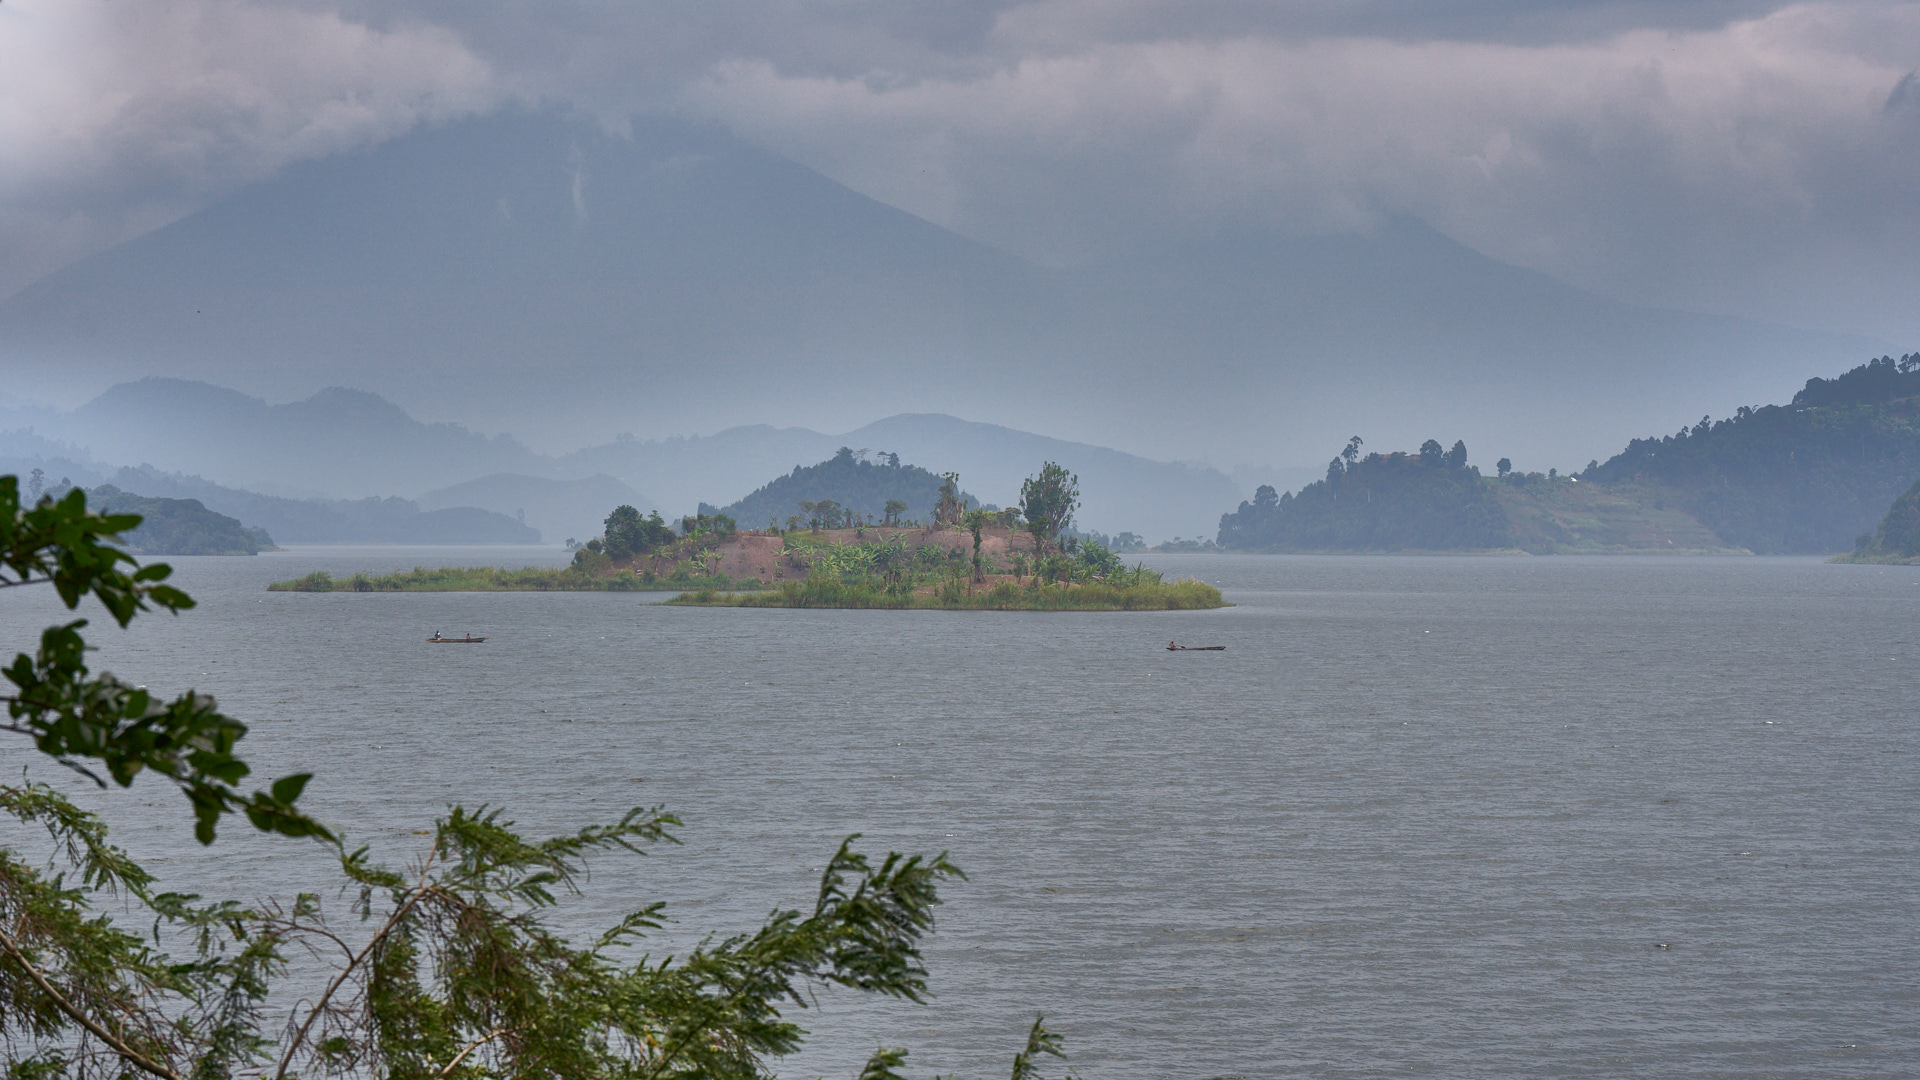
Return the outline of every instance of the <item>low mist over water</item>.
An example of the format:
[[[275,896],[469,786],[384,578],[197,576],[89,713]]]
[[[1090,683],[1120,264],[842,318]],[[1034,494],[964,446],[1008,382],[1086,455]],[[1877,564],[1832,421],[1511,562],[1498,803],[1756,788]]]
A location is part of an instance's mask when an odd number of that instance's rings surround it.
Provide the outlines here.
[[[404,865],[447,803],[498,805],[535,833],[613,818],[633,804],[663,804],[686,819],[683,847],[602,863],[563,919],[583,935],[654,899],[676,916],[654,947],[679,952],[708,931],[748,931],[773,907],[807,905],[822,861],[846,833],[865,832],[867,850],[948,850],[972,878],[951,888],[928,954],[935,1004],[878,1006],[829,993],[801,1019],[816,1034],[781,1076],[851,1075],[876,1045],[908,1045],[918,1072],[999,1075],[1040,1009],[1088,1078],[1246,1077],[1911,1075],[1920,1059],[1920,857],[1915,722],[1920,567],[1830,566],[1808,559],[1149,556],[1157,568],[1218,583],[1235,608],[1181,614],[1062,614],[674,609],[634,594],[268,594],[269,580],[462,563],[561,562],[553,549],[315,549],[240,558],[172,559],[199,609],[117,632],[94,620],[101,665],[170,693],[196,685],[254,727],[245,744],[258,776],[315,771],[304,805]],[[23,745],[6,743],[0,766],[52,780],[105,808],[118,837],[174,884],[289,893],[334,881],[317,847],[230,828],[210,851],[191,844],[179,797],[155,782],[98,798]],[[23,642],[59,615],[49,595],[6,605],[7,641]],[[426,645],[433,631],[487,635],[480,647]],[[1169,654],[1169,639],[1226,651]]]

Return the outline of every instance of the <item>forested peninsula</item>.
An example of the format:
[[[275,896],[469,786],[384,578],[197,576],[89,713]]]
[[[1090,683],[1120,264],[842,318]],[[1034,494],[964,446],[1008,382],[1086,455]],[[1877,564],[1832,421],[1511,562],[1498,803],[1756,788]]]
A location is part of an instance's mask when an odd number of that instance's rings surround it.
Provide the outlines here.
[[[254,555],[276,547],[265,529],[247,527],[237,519],[214,512],[195,499],[150,498],[129,493],[107,484],[88,490],[88,502],[101,514],[139,514],[142,523],[120,538],[120,546],[132,554],[147,556]]]
[[[1537,553],[1828,553],[1857,547],[1864,552],[1886,507],[1920,477],[1920,353],[1875,359],[1832,379],[1814,378],[1785,406],[1742,407],[1720,421],[1707,417],[1670,435],[1637,439],[1605,463],[1594,461],[1578,474],[1518,472],[1503,458],[1492,478],[1468,464],[1464,442],[1445,450],[1431,439],[1417,453],[1362,454],[1358,436],[1332,461],[1325,479],[1283,496],[1267,486],[1220,520],[1219,548],[1246,551],[1507,551]]]

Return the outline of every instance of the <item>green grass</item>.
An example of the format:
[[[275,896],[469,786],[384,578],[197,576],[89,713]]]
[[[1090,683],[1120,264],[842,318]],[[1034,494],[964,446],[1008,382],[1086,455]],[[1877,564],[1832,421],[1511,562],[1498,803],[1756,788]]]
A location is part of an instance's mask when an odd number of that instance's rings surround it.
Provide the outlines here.
[[[1856,551],[1832,557],[1825,561],[1832,564],[1888,565],[1920,565],[1920,556],[1910,557],[1894,553],[1866,552]]]
[[[729,592],[715,586],[687,592],[666,602],[675,605],[700,606],[865,609],[995,610],[1007,611],[1150,611],[1206,609],[1228,606],[1216,587],[1190,579],[1170,583],[1152,582],[1120,586],[1097,583],[1070,586],[1004,583],[970,592],[962,582],[942,586],[931,596],[916,596],[905,590],[865,584],[848,584],[828,579],[812,579],[802,582],[784,582],[767,591],[755,593]]]
[[[598,577],[569,568],[434,568],[416,567],[412,570],[371,577],[360,573],[346,579],[335,579],[325,571],[317,571],[299,579],[269,584],[269,591],[327,592],[620,591],[664,591],[690,589],[754,590],[761,586],[755,581],[737,581],[725,576],[646,580],[627,573]]]

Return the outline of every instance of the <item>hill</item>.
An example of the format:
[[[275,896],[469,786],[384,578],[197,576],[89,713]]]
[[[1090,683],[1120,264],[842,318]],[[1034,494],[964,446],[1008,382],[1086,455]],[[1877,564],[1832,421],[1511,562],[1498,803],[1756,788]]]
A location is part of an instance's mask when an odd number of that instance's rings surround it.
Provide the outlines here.
[[[1762,553],[1817,553],[1849,550],[1861,534],[1872,531],[1888,505],[1920,477],[1920,352],[1896,360],[1884,356],[1831,379],[1811,378],[1788,406],[1741,407],[1734,415],[1715,422],[1708,417],[1671,435],[1633,440],[1622,453],[1581,473],[1583,480],[1610,485],[1637,484],[1692,515],[1730,545]]]
[[[709,436],[655,440],[623,440],[584,449],[558,459],[567,473],[604,472],[650,494],[675,516],[730,493],[746,490],[770,477],[831,457],[842,446],[898,455],[902,459],[959,472],[964,486],[984,501],[1008,506],[1018,501],[1021,482],[1046,461],[1058,461],[1079,476],[1083,504],[1076,519],[1083,527],[1109,533],[1129,531],[1160,537],[1210,528],[1223,506],[1240,499],[1243,491],[1223,473],[1207,467],[1151,460],[1121,451],[938,414],[895,415],[835,436],[800,428],[734,427]],[[739,517],[741,526],[765,524],[764,516]],[[781,521],[795,510],[777,509]]]
[[[894,517],[905,520],[932,521],[943,478],[918,466],[901,463],[898,454],[889,454],[880,462],[858,458],[851,448],[842,446],[829,460],[808,467],[798,466],[736,502],[717,509],[701,503],[700,513],[724,513],[742,525],[755,527],[764,522],[775,528],[796,516],[804,523],[812,512],[801,504],[830,501],[859,521],[881,521]],[[905,504],[905,509],[892,516],[887,511],[889,500]],[[963,490],[961,498],[970,508],[980,504]]]
[[[1905,564],[1920,562],[1920,481],[1916,481],[1907,491],[1894,501],[1873,533],[1859,538],[1854,551],[1837,557],[1832,561],[1855,563],[1892,563]]]
[[[0,434],[0,461],[106,482],[115,463],[142,462],[156,473],[205,477],[218,486],[296,498],[342,498],[422,492],[416,501],[426,512],[468,505],[525,519],[550,539],[591,536],[608,507],[623,503],[680,517],[702,503],[735,497],[772,477],[830,457],[840,445],[880,450],[961,472],[968,487],[1003,505],[1016,501],[1021,481],[1043,460],[1061,461],[1082,476],[1082,522],[1107,533],[1129,530],[1158,536],[1195,532],[1243,494],[1233,480],[1211,468],[1152,460],[1111,449],[938,414],[900,414],[842,434],[760,425],[729,428],[712,435],[647,440],[624,438],[554,457],[534,453],[508,436],[484,437],[456,424],[425,424],[382,398],[354,391],[329,391],[280,406],[209,384],[172,379],[148,379],[115,387],[70,414],[31,409],[0,413],[0,425],[23,429]]]
[[[1465,444],[1458,441],[1450,453],[1430,439],[1418,453],[1371,453],[1359,458],[1355,445],[1331,463],[1326,478],[1303,487],[1299,493],[1281,495],[1263,485],[1252,502],[1243,502],[1237,511],[1222,516],[1217,544],[1223,548],[1262,551],[1374,551],[1503,549],[1513,546],[1514,536],[1501,502],[1476,469],[1468,465]]]
[[[1443,550],[1514,547],[1536,552],[1678,551],[1780,553],[1830,552],[1858,545],[1860,551],[1899,550],[1901,527],[1883,522],[1875,537],[1866,536],[1887,506],[1920,477],[1920,353],[1875,359],[1831,379],[1810,378],[1787,406],[1742,407],[1720,422],[1707,417],[1671,436],[1635,440],[1604,464],[1595,461],[1577,477],[1508,474],[1504,458],[1498,481],[1465,466],[1464,443],[1444,455],[1432,440],[1419,456],[1348,453],[1334,460],[1326,480],[1307,485],[1295,496],[1278,496],[1270,486],[1221,520],[1219,545],[1244,550]]]
[[[146,378],[114,386],[70,413],[39,412],[16,419],[33,424],[40,435],[86,446],[94,459],[218,477],[223,484],[287,495],[354,495],[416,491],[495,472],[537,472],[550,465],[508,436],[489,438],[455,424],[425,424],[378,395],[336,387],[281,405],[207,383],[168,378]]]
[[[261,527],[284,543],[499,544],[530,544],[540,542],[541,532],[511,517],[474,507],[457,507],[425,511],[415,502],[397,497],[373,497],[357,500],[291,499],[226,487],[196,477],[167,474],[148,468],[118,470],[113,477],[116,486],[158,497],[195,499],[214,510]]]
[[[753,417],[887,415],[936,403],[944,410],[1173,458],[1203,446],[1226,460],[1293,462],[1355,428],[1411,430],[1435,424],[1528,458],[1585,459],[1630,427],[1721,395],[1764,401],[1808,361],[1836,364],[1879,343],[1614,302],[1476,253],[1415,220],[1390,220],[1367,232],[1313,236],[1251,231],[1115,252],[1058,270],[1029,264],[860,194],[712,127],[639,116],[628,137],[553,112],[504,114],[419,129],[368,150],[297,164],[223,202],[62,270],[0,303],[0,362],[43,385],[98,385],[160,371],[292,399],[323,385],[360,386],[423,415],[450,416],[551,446],[578,446],[580,432],[713,430]],[[350,492],[425,490],[499,471],[545,475],[501,449],[461,476],[410,477],[421,456],[394,460],[408,478]],[[190,462],[124,456],[100,443],[100,456],[212,474]],[[754,477],[829,454],[844,437]],[[604,470],[663,500],[664,492],[610,469]],[[222,477],[261,489],[271,476]],[[948,459],[881,442],[920,461]]]
[[[1533,554],[1738,554],[1746,551],[1726,542],[1692,516],[1661,497],[1660,493],[1629,485],[1604,485],[1571,478],[1516,473],[1488,482],[1505,512],[1515,547]]]
[[[245,527],[239,520],[209,510],[197,500],[141,497],[105,484],[88,491],[88,506],[101,512],[140,514],[143,520],[137,528],[121,537],[121,546],[131,553],[142,556],[253,555],[275,546],[265,530]]]
[[[602,474],[571,480],[506,473],[499,473],[422,494],[416,501],[422,510],[430,512],[463,507],[479,508],[512,517],[536,529],[551,541],[569,537],[583,540],[598,533],[609,508],[620,505],[632,505],[644,512],[658,509],[649,499],[618,479]]]

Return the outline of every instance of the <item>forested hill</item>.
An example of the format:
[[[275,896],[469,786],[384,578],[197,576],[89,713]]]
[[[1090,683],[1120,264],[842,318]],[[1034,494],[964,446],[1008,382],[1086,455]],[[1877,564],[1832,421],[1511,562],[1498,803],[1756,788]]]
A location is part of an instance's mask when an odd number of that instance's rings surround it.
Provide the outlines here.
[[[1395,453],[1358,456],[1358,439],[1330,463],[1327,478],[1305,486],[1297,495],[1278,495],[1271,486],[1261,486],[1253,501],[1222,517],[1218,543],[1225,548],[1264,551],[1357,550],[1374,551],[1487,549],[1511,547],[1514,542],[1508,519],[1496,494],[1468,462],[1464,442],[1456,442],[1451,451],[1443,451],[1438,442],[1429,439],[1418,454]]]
[[[941,476],[917,466],[900,463],[898,454],[881,454],[878,461],[861,459],[852,448],[841,447],[832,458],[813,466],[796,466],[792,473],[781,476],[734,503],[716,510],[733,518],[743,528],[758,528],[770,523],[783,524],[795,516],[804,524],[816,513],[801,504],[833,503],[838,511],[851,513],[855,520],[884,520],[890,499],[906,505],[897,515],[901,519],[931,520],[943,481]],[[962,491],[961,499],[970,509],[980,503]],[[701,513],[716,513],[715,508],[703,503]]]
[[[134,554],[148,556],[221,555],[252,555],[275,546],[265,530],[244,526],[241,521],[209,510],[199,500],[142,497],[104,484],[88,492],[89,506],[103,513],[128,513],[141,515],[142,524],[121,538],[121,546]]]
[[[1889,563],[1920,563],[1920,480],[1910,488],[1893,503],[1874,532],[1860,537],[1855,550],[1834,560],[1842,562]]]
[[[1585,481],[1611,485],[1652,485],[1730,544],[1761,553],[1833,552],[1851,549],[1859,536],[1872,532],[1889,505],[1920,476],[1920,352],[1899,358],[1881,357],[1832,379],[1810,379],[1789,405],[1739,409],[1732,417],[1714,422],[1708,418],[1668,436],[1633,440],[1621,454],[1580,474]]]

